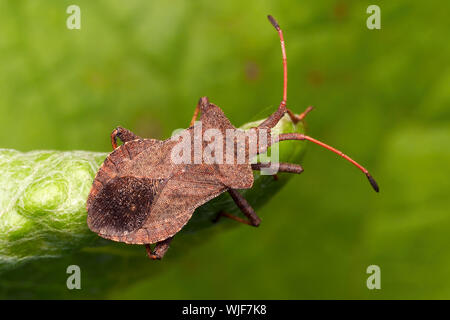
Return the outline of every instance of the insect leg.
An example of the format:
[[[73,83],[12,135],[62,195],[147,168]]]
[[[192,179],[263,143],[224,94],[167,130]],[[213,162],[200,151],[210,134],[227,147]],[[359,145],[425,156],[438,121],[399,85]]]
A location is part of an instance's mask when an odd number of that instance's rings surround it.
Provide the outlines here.
[[[149,244],[146,244],[145,246],[147,253],[148,257],[153,260],[158,260],[162,259],[169,248],[173,237],[164,240],[156,243],[154,250],[152,250]]]
[[[291,118],[292,122],[295,124],[302,120],[306,117],[308,113],[314,109],[314,107],[310,106],[308,106],[304,112],[303,112],[299,115],[294,114],[290,109],[287,109],[287,112]]]
[[[257,216],[253,209],[243,196],[235,189],[229,189],[228,191],[238,207],[244,214],[249,220],[246,220],[224,212],[220,212],[216,220],[216,221],[222,216],[224,216],[239,222],[247,224],[253,226],[257,227],[261,223],[261,219]]]
[[[195,122],[197,119],[198,115],[200,111],[201,97],[198,102],[194,111],[194,113],[192,119],[190,123],[190,127],[194,126]]]
[[[303,166],[297,165],[299,164],[285,163],[278,163],[278,172],[284,172],[300,174],[304,171],[302,167]],[[252,169],[255,170],[259,170],[259,171],[263,168],[267,168],[271,167],[272,164],[270,162],[266,163],[262,163],[258,162],[260,163],[251,164]]]
[[[198,102],[194,111],[194,113],[192,119],[190,123],[190,127],[194,126],[195,123],[200,112],[205,112],[205,111],[209,106],[209,99],[206,97],[201,97]]]
[[[221,217],[226,217],[228,218],[244,224],[251,225],[252,225],[250,221],[248,219],[244,219],[231,214],[223,211],[221,211],[213,221],[214,223],[218,222]]]
[[[117,138],[118,138],[124,143],[128,141],[136,140],[137,139],[142,139],[129,130],[121,127],[118,127],[112,131],[111,136],[111,142],[113,149],[117,149]]]

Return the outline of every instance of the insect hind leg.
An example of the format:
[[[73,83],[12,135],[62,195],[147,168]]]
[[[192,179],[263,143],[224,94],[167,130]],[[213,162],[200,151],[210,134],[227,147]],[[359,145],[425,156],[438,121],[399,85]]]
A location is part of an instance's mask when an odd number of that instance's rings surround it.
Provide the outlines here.
[[[111,136],[111,142],[113,149],[117,149],[117,138],[119,138],[123,143],[141,138],[129,130],[121,127],[120,126],[118,127],[112,131]]]
[[[238,207],[244,214],[248,220],[240,218],[228,213],[221,211],[213,222],[216,222],[223,216],[242,223],[250,225],[256,227],[261,223],[261,219],[257,215],[254,210],[246,200],[237,190],[233,189],[229,189],[228,191]]]
[[[163,258],[170,246],[171,240],[172,242],[173,236],[169,238],[164,240],[156,243],[156,244],[153,250],[151,248],[149,244],[146,244],[145,246],[147,253],[148,257],[153,260],[160,260]]]

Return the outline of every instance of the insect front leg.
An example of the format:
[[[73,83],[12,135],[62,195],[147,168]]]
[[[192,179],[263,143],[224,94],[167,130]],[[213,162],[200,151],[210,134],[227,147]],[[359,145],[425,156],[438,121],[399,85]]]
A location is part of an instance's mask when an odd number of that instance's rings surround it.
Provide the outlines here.
[[[220,212],[214,222],[217,222],[220,218],[222,216],[229,218],[242,223],[257,227],[261,223],[261,219],[257,215],[254,210],[246,200],[237,190],[233,189],[229,189],[228,191],[238,207],[244,214],[249,220],[246,220],[225,212]]]
[[[277,172],[283,172],[294,173],[299,174],[303,172],[304,170],[301,165],[290,163],[277,163],[278,168]],[[251,166],[253,170],[256,170],[261,171],[261,169],[266,168],[270,168],[273,164],[269,162],[267,163],[263,163],[257,162],[259,163],[252,164]]]
[[[112,131],[111,136],[111,142],[113,149],[117,149],[117,138],[119,138],[123,143],[141,138],[129,130],[121,127],[118,127]]]
[[[194,111],[194,113],[190,123],[190,127],[194,126],[196,120],[197,120],[199,112],[200,113],[203,109],[203,112],[208,108],[209,104],[209,99],[206,97],[201,97],[198,102]]]
[[[169,238],[164,240],[156,243],[154,250],[152,250],[149,244],[146,244],[145,246],[147,253],[148,257],[153,260],[159,260],[163,258],[170,246],[171,240],[172,242],[173,236]]]
[[[305,118],[308,113],[314,109],[314,107],[310,106],[308,106],[304,112],[303,112],[299,115],[294,114],[290,109],[287,109],[287,113],[288,113],[293,123],[295,124],[300,121],[301,121]]]
[[[190,127],[194,126],[195,122],[197,119],[198,115],[200,111],[201,99],[202,101],[201,97],[198,102],[194,111],[194,113],[192,119],[190,123]]]

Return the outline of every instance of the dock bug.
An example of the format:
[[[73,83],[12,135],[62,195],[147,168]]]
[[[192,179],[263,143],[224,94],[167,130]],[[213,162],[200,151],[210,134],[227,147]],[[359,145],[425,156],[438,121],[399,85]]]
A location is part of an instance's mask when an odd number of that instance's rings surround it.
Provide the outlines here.
[[[161,259],[166,252],[172,239],[190,219],[196,208],[225,192],[229,193],[231,197],[247,219],[243,219],[225,212],[218,213],[218,217],[224,216],[257,227],[261,221],[248,202],[236,189],[250,189],[253,184],[253,170],[261,170],[270,164],[264,163],[251,163],[250,159],[267,151],[271,144],[287,140],[308,140],[337,154],[350,162],[364,173],[375,191],[379,191],[378,185],[366,169],[342,152],[315,139],[301,133],[283,133],[276,136],[271,136],[271,130],[287,112],[294,124],[302,120],[312,108],[308,107],[302,114],[296,115],[286,107],[287,95],[287,67],[285,45],[282,31],[273,16],[267,16],[278,33],[281,43],[284,75],[283,98],[276,111],[256,127],[250,129],[245,132],[234,127],[219,107],[209,102],[207,97],[200,98],[189,128],[185,129],[179,136],[190,137],[191,150],[188,159],[195,158],[196,146],[207,147],[207,143],[198,139],[195,134],[196,120],[200,112],[201,133],[212,130],[225,136],[230,132],[236,133],[232,150],[235,157],[239,152],[245,156],[246,163],[220,161],[193,163],[188,161],[180,162],[173,161],[172,152],[175,146],[180,146],[178,139],[171,138],[166,140],[144,139],[121,127],[116,128],[111,135],[111,142],[114,150],[110,153],[101,166],[94,180],[87,202],[88,217],[87,222],[90,229],[101,237],[124,243],[145,245],[148,255],[152,259]],[[301,165],[289,163],[278,163],[278,172],[302,173]],[[254,133],[253,138],[244,139],[244,143],[237,138],[248,133]],[[268,143],[260,144],[262,135]],[[124,143],[117,147],[117,137]],[[225,139],[220,142],[224,144],[222,150],[226,150]],[[251,144],[256,144],[256,148],[250,148]],[[153,250],[149,244],[155,244]]]

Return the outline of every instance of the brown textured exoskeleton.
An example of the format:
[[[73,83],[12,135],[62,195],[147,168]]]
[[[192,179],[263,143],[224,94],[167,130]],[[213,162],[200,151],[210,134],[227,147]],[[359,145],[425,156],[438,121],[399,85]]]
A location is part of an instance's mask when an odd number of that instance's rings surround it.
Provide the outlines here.
[[[298,133],[287,133],[272,137],[271,130],[287,112],[294,123],[301,121],[312,108],[308,107],[304,113],[296,115],[286,108],[287,90],[287,68],[284,41],[282,31],[272,16],[267,17],[279,33],[282,51],[284,76],[283,98],[277,110],[258,126],[250,129],[258,141],[253,141],[250,134],[247,139],[240,140],[238,136],[249,133],[235,128],[230,122],[219,107],[211,103],[204,97],[198,101],[190,127],[174,138],[162,141],[153,139],[143,139],[126,129],[119,127],[111,133],[111,140],[114,151],[108,155],[95,177],[87,202],[88,222],[89,228],[103,238],[130,244],[141,244],[146,246],[148,256],[153,259],[161,259],[166,252],[173,237],[188,222],[196,208],[225,192],[229,193],[248,221],[222,211],[220,215],[257,227],[261,221],[249,204],[237,190],[251,188],[253,184],[253,170],[260,170],[268,165],[261,163],[250,164],[250,159],[257,155],[266,151],[270,144],[285,140],[308,140],[328,149],[348,160],[365,173],[375,191],[379,191],[377,184],[366,169],[341,152],[311,137]],[[245,156],[245,164],[236,160],[209,163],[205,162],[173,162],[173,149],[180,144],[179,137],[188,137],[192,152],[189,159],[195,158],[195,147],[199,142],[204,149],[208,144],[196,135],[196,120],[200,112],[201,134],[212,128],[226,137],[230,131],[235,134],[232,142],[234,156],[241,151]],[[299,164],[278,163],[279,172],[301,173],[303,169]],[[124,143],[117,147],[117,137]],[[256,148],[250,148],[251,143],[256,143]],[[261,144],[261,136],[267,143]],[[149,246],[156,243],[153,251]]]

